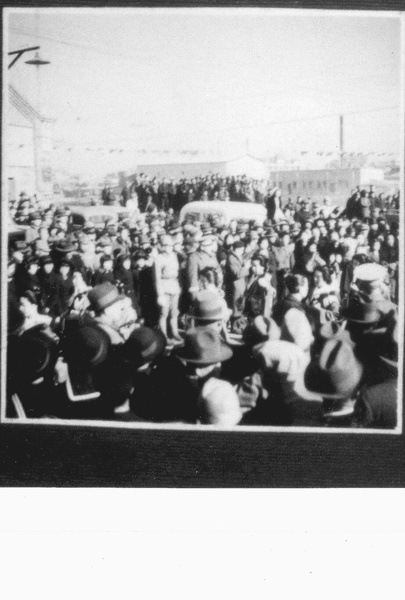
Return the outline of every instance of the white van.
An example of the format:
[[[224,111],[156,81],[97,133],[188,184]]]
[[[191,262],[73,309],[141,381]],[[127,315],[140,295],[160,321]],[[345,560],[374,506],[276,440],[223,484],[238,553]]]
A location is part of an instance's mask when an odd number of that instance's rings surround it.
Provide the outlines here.
[[[267,218],[267,213],[266,208],[262,205],[253,203],[229,201],[194,201],[187,204],[181,209],[180,216],[180,222],[187,220],[207,221],[214,216],[218,217],[221,224],[228,225],[230,221],[234,220],[239,221],[247,221],[254,220],[261,225]]]

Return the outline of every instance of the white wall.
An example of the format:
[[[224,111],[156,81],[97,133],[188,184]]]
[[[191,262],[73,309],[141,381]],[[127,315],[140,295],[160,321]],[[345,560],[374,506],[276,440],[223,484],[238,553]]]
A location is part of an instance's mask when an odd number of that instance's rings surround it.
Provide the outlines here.
[[[173,177],[176,181],[183,178],[193,178],[199,176],[204,176],[217,173],[222,176],[226,175],[226,162],[210,162],[206,163],[202,162],[200,163],[179,163],[167,164],[145,165],[138,165],[135,171],[139,174],[143,172],[150,177],[169,178]]]
[[[264,162],[249,156],[245,156],[226,162],[226,174],[232,176],[239,176],[245,175],[248,177],[259,180],[264,179],[268,177],[268,170],[266,165]]]
[[[360,184],[366,185],[371,183],[375,181],[384,181],[384,173],[383,169],[375,168],[362,168],[360,171]]]

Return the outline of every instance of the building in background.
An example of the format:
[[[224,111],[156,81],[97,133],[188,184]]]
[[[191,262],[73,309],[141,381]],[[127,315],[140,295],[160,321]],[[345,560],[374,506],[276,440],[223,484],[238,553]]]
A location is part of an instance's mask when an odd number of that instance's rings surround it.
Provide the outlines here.
[[[216,174],[222,177],[231,176],[241,176],[245,175],[250,178],[259,180],[268,178],[268,167],[264,161],[246,154],[246,155],[230,159],[221,159],[202,161],[201,158],[192,158],[183,162],[176,162],[171,159],[170,162],[162,162],[155,164],[150,163],[137,165],[136,170],[138,174],[143,173],[150,177],[167,178],[173,177],[176,181],[183,178],[191,178]]]
[[[38,194],[42,197],[51,196],[53,191],[52,151],[53,145],[53,124],[55,120],[41,115],[13,86],[9,85],[9,100],[7,110],[6,128],[3,132],[6,151],[3,166],[8,185],[7,194],[10,199],[16,199],[22,191],[29,195]]]
[[[370,185],[374,185],[376,193],[387,192],[388,187],[392,187],[392,183],[385,181],[384,176],[384,170],[375,168],[351,168],[343,169],[335,168],[333,169],[307,170],[288,170],[270,171],[269,175],[270,181],[272,186],[278,186],[281,190],[284,197],[290,197],[294,198],[298,195],[311,198],[313,200],[321,201],[325,196],[329,197],[338,203],[344,203],[350,195],[352,190],[358,186],[365,187]]]

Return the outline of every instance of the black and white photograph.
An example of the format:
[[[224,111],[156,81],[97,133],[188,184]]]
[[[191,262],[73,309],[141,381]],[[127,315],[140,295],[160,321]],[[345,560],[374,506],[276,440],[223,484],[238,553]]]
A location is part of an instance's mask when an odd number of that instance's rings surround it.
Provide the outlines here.
[[[92,431],[188,432],[188,436],[226,436],[228,432],[256,435],[302,435],[399,436],[402,432],[402,389],[404,285],[403,160],[403,47],[400,12],[278,10],[270,8],[7,8],[3,14],[2,236],[2,364],[1,423],[38,429],[69,427],[79,435]]]

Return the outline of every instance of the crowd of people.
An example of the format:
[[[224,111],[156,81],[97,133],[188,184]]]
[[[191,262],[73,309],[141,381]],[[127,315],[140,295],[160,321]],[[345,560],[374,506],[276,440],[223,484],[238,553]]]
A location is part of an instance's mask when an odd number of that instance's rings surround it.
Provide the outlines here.
[[[132,217],[97,228],[93,223],[74,224],[69,207],[60,204],[42,205],[37,198],[24,195],[10,205],[9,214],[14,223],[25,226],[24,239],[10,238],[8,260],[7,417],[41,418],[199,424],[229,427],[243,425],[298,426],[395,429],[397,422],[399,220],[388,218],[387,207],[399,208],[399,194],[389,198],[358,187],[341,209],[326,198],[321,205],[301,196],[284,202],[280,189],[244,178],[225,179],[213,176],[187,181],[153,181],[140,177],[123,188],[119,202],[133,208]],[[180,206],[195,199],[255,202],[266,205],[268,217],[264,222],[222,221],[215,215],[202,222],[192,218],[179,222]],[[113,205],[118,200],[105,189],[102,202]]]

